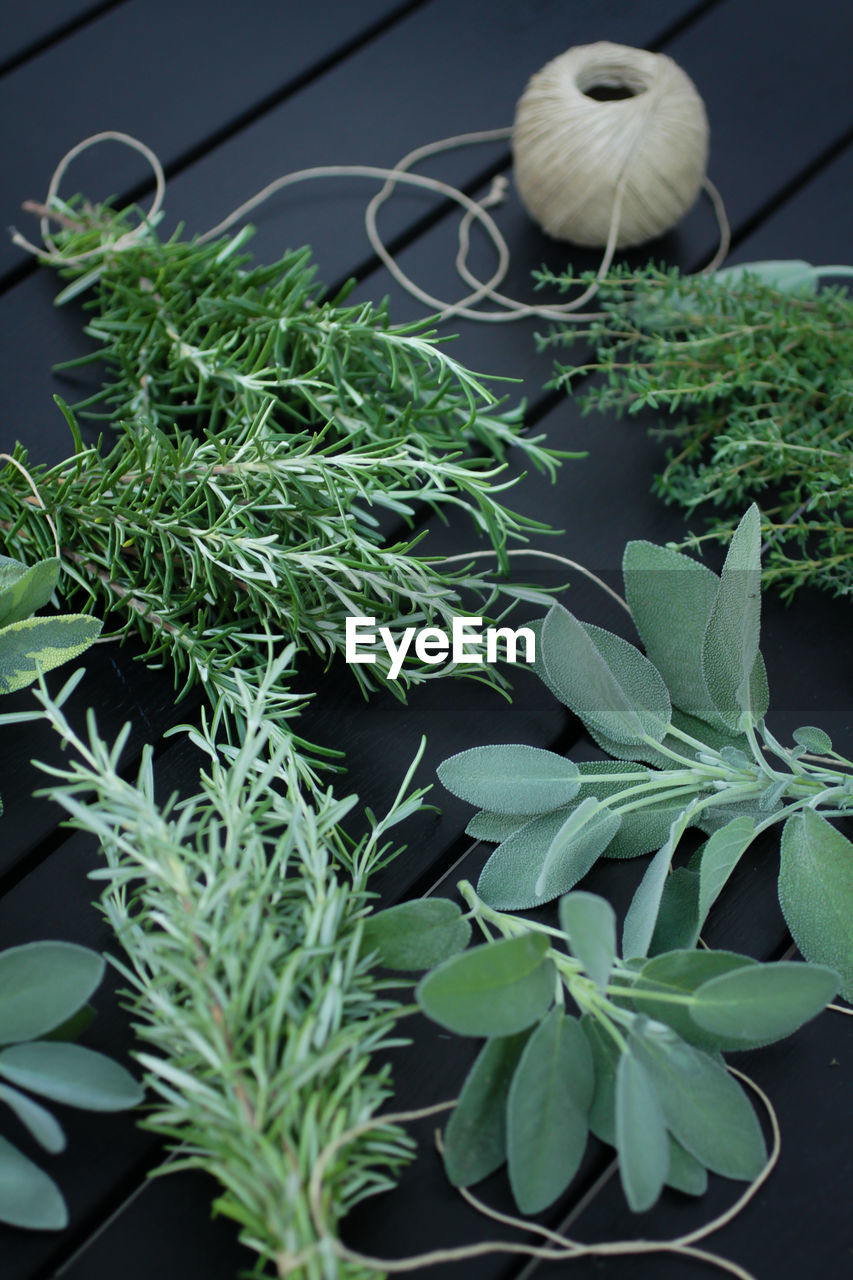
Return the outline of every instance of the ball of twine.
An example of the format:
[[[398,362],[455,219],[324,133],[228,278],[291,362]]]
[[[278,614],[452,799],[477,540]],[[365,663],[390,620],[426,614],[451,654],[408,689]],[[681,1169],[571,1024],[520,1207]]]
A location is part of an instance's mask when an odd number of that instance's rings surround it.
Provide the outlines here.
[[[606,245],[615,219],[618,224],[615,246],[622,249],[652,239],[673,227],[695,201],[705,176],[709,130],[703,100],[688,76],[670,57],[608,42],[573,47],[533,75],[517,106],[512,138],[515,179],[519,194],[530,215],[551,235],[583,246],[600,247]]]

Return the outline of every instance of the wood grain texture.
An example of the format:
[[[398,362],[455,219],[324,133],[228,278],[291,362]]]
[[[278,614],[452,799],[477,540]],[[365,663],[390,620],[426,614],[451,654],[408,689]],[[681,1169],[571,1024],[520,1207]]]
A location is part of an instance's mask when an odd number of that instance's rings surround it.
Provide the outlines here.
[[[233,2],[203,6],[159,0],[128,0],[0,80],[0,118],[18,126],[4,130],[0,146],[3,173],[2,224],[21,223],[20,201],[42,198],[50,175],[64,152],[90,134],[109,128],[134,134],[151,146],[167,168],[174,166],[256,111],[287,93],[314,70],[344,54],[366,32],[410,7],[401,0],[359,0],[357,6],[333,0],[283,6],[275,0],[257,0],[241,7]],[[152,177],[144,158],[114,143],[76,162],[72,181],[93,200],[149,186]],[[0,245],[0,274],[24,261],[23,253],[4,238]],[[20,126],[25,122],[25,146]]]
[[[545,2],[453,4],[432,0],[192,164],[170,186],[169,213],[200,229],[280,169],[328,160],[390,161],[429,136],[504,122],[525,76],[563,47],[602,35],[601,9]],[[843,49],[849,30],[849,11],[823,0],[805,18],[792,0],[707,5],[665,45],[697,81],[712,116],[712,164],[741,240],[734,258],[793,256],[844,261],[850,254],[847,207],[853,152],[839,150],[849,122]],[[149,1277],[233,1280],[242,1257],[228,1225],[209,1223],[210,1189],[204,1179],[181,1176],[144,1185],[144,1171],[158,1158],[156,1145],[123,1116],[75,1130],[58,1176],[72,1198],[73,1227],[59,1238],[0,1230],[0,1252],[11,1280],[36,1280],[56,1273],[77,1280]],[[748,1057],[780,1111],[786,1159],[758,1204],[720,1238],[719,1247],[753,1267],[759,1280],[845,1273],[850,1245],[838,1206],[852,1182],[845,1125],[850,1060],[849,1019],[827,1015],[788,1044]],[[580,418],[575,405],[542,397],[551,362],[533,351],[532,324],[490,328],[453,323],[462,334],[453,354],[476,367],[521,377],[553,445],[591,451],[588,460],[566,463],[557,487],[529,475],[515,492],[516,505],[567,530],[541,545],[576,557],[614,580],[625,539],[680,537],[683,521],[649,494],[648,481],[662,454],[639,424]],[[303,684],[322,689],[301,725],[306,737],[346,748],[349,768],[335,786],[382,810],[424,731],[430,740],[420,779],[427,783],[443,756],[480,742],[515,741],[569,748],[579,728],[528,672],[519,672],[514,704],[471,684],[446,682],[414,692],[406,709],[384,693],[364,703],[342,666],[327,674],[306,663]],[[37,936],[64,936],[109,950],[110,938],[90,902],[94,887],[83,878],[97,856],[83,838],[55,836],[55,811],[27,799],[34,775],[25,761],[50,749],[43,734],[28,733],[0,746],[0,787],[8,808],[0,836],[0,869],[32,870],[0,902],[2,945]],[[850,739],[850,675],[843,642],[849,606],[811,592],[786,610],[771,598],[765,604],[765,645],[773,697],[770,724],[781,738],[800,722],[823,724],[839,741]],[[50,396],[49,362],[84,348],[79,312],[49,307],[56,283],[42,271],[0,297],[6,436],[19,435],[39,457],[60,457],[65,447]],[[388,1255],[493,1234],[445,1184],[426,1124],[420,1131],[423,1155],[392,1195],[361,1206],[348,1230],[358,1246]],[[365,191],[335,185],[283,195],[259,216],[258,256],[269,259],[287,243],[313,240],[325,279],[364,270],[363,296],[389,291],[386,274],[370,269],[359,222]],[[409,851],[378,882],[387,903],[431,887],[452,896],[458,878],[474,879],[490,850],[463,837],[469,809],[436,789],[442,813],[416,819],[408,828]],[[709,926],[708,941],[769,958],[788,941],[773,891],[777,853],[771,838],[745,858]],[[91,680],[77,692],[81,710],[89,690],[108,736],[128,714],[139,722],[128,757],[170,723],[171,682],[107,647],[92,654]],[[454,1094],[477,1047],[418,1023],[415,1047],[396,1055],[397,1103],[411,1107]],[[630,1216],[612,1179],[593,1198],[576,1225],[583,1238],[670,1234],[730,1203],[733,1184],[719,1182],[694,1211],[675,1195],[638,1221]],[[402,193],[382,221],[391,233],[417,236],[401,260],[438,291],[453,285],[447,266],[455,250],[455,217],[421,227],[431,202]],[[176,157],[209,136],[215,122],[236,109],[228,87],[187,106],[165,94],[155,123]],[[690,9],[683,3],[628,4],[608,4],[608,37],[652,45]],[[531,266],[563,263],[567,249],[546,241],[512,204],[500,214],[515,255],[512,286],[524,290]],[[695,267],[711,249],[714,225],[699,207],[675,232],[651,248],[668,260]],[[585,886],[608,895],[623,913],[645,864],[601,861]],[[93,1043],[114,1054],[130,1049],[130,1033],[113,991],[102,991]],[[580,1262],[577,1276],[693,1277],[693,1267],[657,1258],[648,1264]],[[208,71],[225,68],[242,40],[272,66],[253,14],[237,34],[212,37],[202,59]],[[196,761],[182,744],[161,750],[157,775],[163,790],[191,785]],[[502,156],[501,148],[449,157],[430,170],[470,184]],[[593,1144],[579,1178],[551,1220],[567,1215],[609,1166],[609,1151]],[[431,521],[427,547],[447,554],[475,546],[471,528],[456,520],[446,527]],[[618,627],[592,587],[573,584],[567,601],[580,616]],[[64,146],[57,123],[42,122],[37,160],[46,170]],[[495,1257],[464,1268],[485,1280],[520,1275],[519,1262]],[[103,75],[124,74],[138,102],[145,80],[123,55]],[[157,90],[178,52],[149,44]],[[505,1176],[499,1172],[484,1188],[489,1202],[511,1208]],[[310,41],[287,66],[296,79],[312,58]],[[259,102],[266,91],[261,73],[254,88],[241,82],[245,102]],[[105,156],[93,161],[92,181],[111,177]],[[415,313],[408,300],[393,296],[398,319]],[[65,53],[50,65],[67,77],[74,60]],[[322,26],[316,5],[306,25]]]
[[[47,3],[5,5],[0,33],[0,76],[25,60],[37,56],[53,43],[68,37],[74,29],[96,19],[105,11],[125,1],[121,0],[51,0]]]

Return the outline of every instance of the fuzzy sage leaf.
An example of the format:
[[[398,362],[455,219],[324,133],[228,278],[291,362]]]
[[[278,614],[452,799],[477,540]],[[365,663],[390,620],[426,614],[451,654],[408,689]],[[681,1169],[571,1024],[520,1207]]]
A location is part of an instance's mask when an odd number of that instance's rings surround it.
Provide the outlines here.
[[[78,1045],[65,1042],[40,1041],[10,1046],[0,1051],[0,1075],[13,1084],[60,1103],[92,1111],[118,1111],[134,1106],[142,1099],[143,1091],[127,1070],[104,1055]]]
[[[4,1138],[0,1137],[0,1220],[13,1226],[36,1230],[62,1230],[68,1225],[68,1212],[61,1193],[52,1179]]]
[[[532,815],[558,808],[573,799],[579,789],[578,768],[572,762],[552,752],[522,745],[497,745],[469,749],[444,761],[437,771],[442,784],[455,795],[486,810],[503,815]]]
[[[642,743],[648,738],[658,741],[664,738],[671,714],[670,700],[662,678],[650,662],[633,646],[615,634],[580,622],[565,608],[555,604],[546,617],[541,634],[541,655],[551,685],[565,704],[585,721],[615,741],[630,744]]]
[[[616,918],[611,905],[597,895],[577,891],[561,897],[559,908],[559,920],[572,952],[582,963],[586,972],[603,994],[605,990],[616,956]]]
[[[507,1108],[507,1150],[510,1181],[518,1207],[525,1213],[536,1213],[547,1207],[565,1190],[578,1168],[586,1147],[588,1131],[587,1115],[593,1092],[592,1060],[588,1044],[578,1021],[556,1008],[540,1023],[526,1044],[510,1087]]]
[[[740,967],[710,979],[697,988],[689,1008],[690,1014],[701,1027],[715,1034],[750,1042],[773,1040],[786,1037],[821,1011],[838,991],[839,979],[835,971],[824,966],[787,962]]]
[[[0,556],[0,629],[28,617],[48,604],[58,584],[61,563],[55,558],[44,559],[28,565],[5,556]]]
[[[467,1186],[477,1183],[500,1167],[506,1159],[506,1122],[507,1103],[511,1082],[529,1034],[526,1030],[515,1035],[490,1039],[481,1051],[469,1073],[444,1134],[444,1165],[449,1179],[454,1186]]]
[[[426,1014],[450,1030],[465,1035],[494,1037],[512,1035],[532,1025],[543,1015],[552,1002],[554,989],[553,965],[545,957],[548,947],[546,938],[535,935],[526,935],[516,938],[506,939],[491,946],[479,946],[446,961],[421,980],[416,992],[417,1001]]]
[[[26,1040],[35,1040],[59,1026],[85,1005],[102,980],[105,967],[103,957],[86,948],[62,941],[44,941],[25,944],[0,951],[0,1045]]]
[[[380,963],[387,967],[406,970],[429,969],[467,946],[471,932],[470,924],[463,918],[459,906],[446,898],[425,898],[417,901],[403,903],[383,911],[374,913],[366,919],[362,935],[362,949],[364,953],[375,952]]]
[[[615,1132],[621,1181],[629,1205],[634,1212],[645,1211],[655,1204],[666,1181],[669,1170],[669,1144],[663,1110],[652,1079],[639,1059],[630,1050],[620,1056],[616,1076],[615,1099]]]
[[[654,1083],[669,1129],[686,1150],[711,1171],[733,1179],[752,1180],[761,1170],[766,1159],[766,1148],[755,1114],[744,1092],[725,1068],[704,1053],[682,1042],[671,1031],[661,1028],[658,1034],[651,1027],[634,1042],[634,1052]]]
[[[818,814],[808,808],[788,819],[783,830],[779,882],[779,897],[786,922],[797,945],[806,957],[834,966],[841,976],[841,992],[847,1000],[853,1000],[853,850],[853,844]]]

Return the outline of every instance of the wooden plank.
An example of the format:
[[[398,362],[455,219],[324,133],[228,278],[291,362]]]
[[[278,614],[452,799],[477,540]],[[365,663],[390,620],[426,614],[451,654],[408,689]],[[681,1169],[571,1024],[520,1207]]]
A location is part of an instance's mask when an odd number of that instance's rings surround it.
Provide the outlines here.
[[[168,167],[180,163],[246,116],[284,97],[308,75],[347,53],[354,43],[411,6],[401,0],[362,0],[357,6],[334,0],[283,8],[273,0],[259,0],[247,6],[171,4],[168,0],[129,0],[0,81],[0,118],[16,125],[5,130],[0,145],[4,183],[0,222],[21,224],[20,201],[43,198],[49,176],[62,154],[88,135],[108,128],[142,136]],[[149,183],[151,170],[139,155],[113,143],[95,157],[83,156],[75,167],[73,180],[95,200]],[[4,239],[0,245],[0,274],[25,261],[21,252]],[[26,146],[21,145],[21,129],[25,121]]]
[[[463,7],[450,0],[435,0],[369,43],[356,58],[344,60],[170,181],[166,196],[167,227],[183,219],[191,232],[202,231],[280,172],[318,163],[393,163],[412,146],[433,137],[510,121],[514,102],[529,74],[564,46],[597,38],[603,9],[555,10],[550,0],[471,0]],[[73,402],[84,397],[95,375],[92,369],[48,379],[50,366],[92,349],[82,333],[80,306],[50,307],[58,285],[53,273],[43,269],[0,296],[0,328],[8,337],[0,347],[0,380],[6,389],[4,407],[9,428],[23,437],[37,460],[59,461],[69,452],[68,432],[45,387]],[[259,261],[277,258],[287,244],[314,243],[321,277],[328,283],[353,272],[368,251],[360,226],[367,195],[377,184],[325,181],[290,190],[257,211],[254,248]],[[119,70],[144,97],[146,114],[131,119],[132,93],[118,116],[74,115],[59,136],[48,123],[17,163],[28,167],[19,178],[7,174],[9,201],[42,192],[61,153],[95,127],[125,127],[136,132],[170,164],[195,139],[190,130],[210,131],[206,113],[213,110],[198,85],[176,77],[192,109],[178,110],[170,97],[172,41],[147,53],[167,94],[149,123],[148,91],[119,59]],[[690,9],[687,0],[655,0],[640,7],[628,0],[607,0],[606,13],[611,37],[630,43],[651,44]],[[68,176],[67,195],[79,190],[96,199],[141,178],[133,154],[109,145],[91,152]],[[453,181],[470,182],[505,147],[461,151],[438,168]],[[410,229],[436,202],[408,191],[394,201],[382,223],[397,231]],[[450,94],[445,89],[450,50],[454,61],[464,59],[465,71]],[[507,31],[507,39],[493,39],[486,58],[478,47],[481,30]],[[317,40],[322,17],[317,13],[307,40],[306,60]],[[60,83],[76,72],[64,63],[50,73]],[[223,39],[205,41],[207,69]],[[226,87],[221,111],[239,89]],[[84,62],[95,54],[84,50],[74,55]],[[5,221],[21,221],[11,209]],[[296,39],[286,46],[295,57]],[[116,39],[101,36],[105,48]],[[264,49],[276,43],[264,36]],[[258,92],[264,85],[258,69]]]
[[[140,646],[133,640],[129,645],[97,644],[81,660],[88,674],[64,708],[71,724],[79,731],[84,730],[88,706],[95,706],[100,733],[111,741],[128,720],[135,724],[137,748],[140,740],[156,742],[177,719],[194,720],[199,702],[194,691],[177,708],[170,675],[148,668],[138,661]],[[3,804],[0,856],[0,894],[50,851],[43,844],[51,836],[63,816],[59,808],[48,800],[33,798],[35,789],[49,788],[49,781],[31,762],[35,757],[48,763],[60,760],[60,746],[38,721],[3,730],[3,760],[0,788]],[[2,711],[31,710],[35,705],[30,689],[3,698]],[[69,672],[58,669],[47,681],[54,695],[61,688]],[[133,743],[123,756],[123,760],[133,759]]]
[[[417,11],[328,74],[205,157],[170,184],[166,226],[181,219],[191,231],[203,231],[268,182],[285,172],[321,164],[394,164],[413,147],[459,133],[511,125],[516,102],[533,72],[567,48],[600,39],[605,26],[608,40],[653,48],[667,43],[667,32],[686,18],[694,7],[682,0],[649,0],[640,7],[629,0],[607,0],[597,5],[560,5],[548,0],[435,0],[428,8]],[[259,260],[273,260],[288,245],[312,244],[323,281],[343,279],[371,252],[362,231],[364,205],[377,188],[376,180],[326,179],[283,191],[250,217],[257,230],[254,246]],[[508,153],[504,142],[447,153],[423,164],[420,171],[459,185],[470,184]],[[409,232],[436,209],[436,197],[404,187],[383,213],[383,224],[392,235]]]
[[[363,755],[368,756],[370,753],[371,747],[369,738],[362,738],[361,741]],[[112,1271],[105,1270],[102,1274],[114,1274],[116,1257],[121,1253],[123,1247],[119,1246],[116,1251],[112,1255]],[[405,1221],[400,1214],[399,1211],[395,1211],[393,1216],[395,1221],[399,1220],[401,1222]],[[83,1276],[88,1276],[94,1274],[94,1273],[85,1270],[85,1269],[78,1271],[78,1275]],[[598,448],[603,449],[606,445],[606,439],[603,441],[599,441]],[[826,631],[831,638],[832,628],[823,627],[821,631]],[[400,757],[399,747],[395,746],[395,759]],[[458,1060],[453,1065],[453,1070],[457,1072],[457,1079],[458,1077]],[[383,1241],[383,1247],[386,1242],[382,1236],[373,1238],[381,1238]],[[399,722],[399,711],[396,712],[396,717]],[[396,742],[400,740],[395,737],[394,741]],[[365,760],[365,767],[369,763]],[[600,496],[598,504],[600,508]],[[578,466],[585,465],[587,464],[578,464]],[[430,1075],[432,1078],[432,1071],[430,1071]],[[389,724],[391,719],[389,714]],[[805,252],[803,249],[799,252]],[[814,717],[805,717],[808,718],[816,718]],[[630,529],[628,532],[632,532]],[[792,656],[795,658],[795,654]],[[819,719],[817,723],[820,723]]]
[[[5,74],[24,60],[38,55],[50,44],[67,37],[76,27],[94,19],[124,0],[109,0],[99,3],[88,0],[51,0],[49,2],[6,5],[4,11],[2,29],[0,33],[0,75]]]

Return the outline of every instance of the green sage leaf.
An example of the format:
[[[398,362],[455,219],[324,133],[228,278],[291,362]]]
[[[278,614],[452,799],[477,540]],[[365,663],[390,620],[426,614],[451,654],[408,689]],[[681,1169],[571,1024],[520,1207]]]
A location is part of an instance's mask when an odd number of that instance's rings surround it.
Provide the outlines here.
[[[769,701],[763,667],[759,662],[761,565],[760,560],[761,524],[758,508],[754,503],[741,520],[730,542],[717,593],[706,628],[702,644],[702,670],[710,697],[723,722],[736,730],[742,729],[747,717],[759,722],[766,712]]]
[[[126,1069],[104,1055],[72,1043],[39,1041],[15,1045],[0,1051],[0,1075],[13,1084],[67,1105],[93,1111],[119,1111],[135,1106],[142,1100],[144,1090]]]
[[[600,991],[604,992],[616,957],[616,918],[613,909],[605,899],[593,894],[577,891],[561,898],[559,905],[560,926],[567,936],[571,952],[582,963],[587,974],[595,983]]]
[[[526,815],[508,815],[493,813],[482,809],[470,819],[465,829],[466,833],[473,838],[485,841],[500,843],[507,839],[530,821],[530,817]]]
[[[438,777],[446,788],[461,799],[495,813],[511,815],[533,815],[554,810],[571,801],[579,787],[577,766],[563,757],[547,750],[521,745],[496,745],[472,748],[448,758],[437,768]]]
[[[659,955],[646,962],[641,969],[639,986],[644,994],[632,1001],[634,1007],[653,1019],[668,1025],[686,1042],[700,1048],[711,1051],[751,1047],[739,1042],[730,1042],[726,1037],[712,1033],[699,1025],[691,1015],[689,999],[700,986],[714,978],[746,966],[754,966],[757,962],[749,957],[726,951],[683,949]],[[667,999],[655,1001],[652,992],[661,992]],[[673,995],[685,998],[683,1003],[672,1000]]]
[[[390,968],[414,970],[431,968],[456,953],[464,950],[470,939],[471,927],[456,903],[444,898],[425,898],[404,903],[371,915],[364,921],[362,953],[376,952],[380,964]]]
[[[618,742],[641,744],[647,736],[659,742],[664,737],[671,717],[671,704],[663,679],[651,663],[633,646],[615,634],[581,622],[562,606],[554,605],[545,619],[541,634],[541,657],[547,671],[550,685],[564,703],[588,725]]]
[[[608,810],[601,810],[595,798],[587,797],[580,805],[535,818],[512,834],[497,847],[482,870],[478,883],[478,895],[491,907],[502,910],[521,910],[544,903],[571,889],[587,872],[618,830],[619,817]]]
[[[492,1039],[488,1041],[478,1056],[466,1079],[444,1135],[444,1163],[448,1178],[453,1186],[467,1186],[475,1184],[496,1170],[506,1160],[506,1122],[507,1100],[512,1079],[530,1032],[525,1031],[516,1035]]]
[[[60,941],[45,941],[25,944],[0,952],[0,1045],[34,1039],[52,1030],[68,1019],[85,1003],[101,982],[105,966],[101,956],[81,946]]]
[[[550,844],[534,887],[540,901],[548,901],[570,890],[589,870],[617,833],[621,820],[619,814],[608,808],[602,808],[598,800],[587,796],[566,819]]]
[[[624,958],[641,957],[646,955],[653,936],[662,896],[669,871],[673,852],[673,843],[671,835],[651,860],[635,893],[623,923],[622,951]]]
[[[766,1147],[756,1115],[745,1093],[724,1067],[701,1051],[683,1042],[670,1030],[651,1024],[644,1035],[637,1037],[633,1049],[654,1082],[669,1129],[690,1154],[711,1171],[730,1178],[750,1181],[758,1175],[766,1160]]]
[[[88,615],[58,615],[60,616],[27,618],[9,625],[0,630],[0,692],[13,692],[28,686],[37,678],[39,669],[44,673],[78,656],[90,646],[100,633],[101,623]]]
[[[494,851],[481,872],[477,887],[478,895],[491,907],[501,910],[523,910],[545,901],[537,895],[535,886],[546,855],[554,838],[564,825],[570,809],[533,818],[506,838]]]
[[[8,1141],[0,1136],[0,1221],[13,1226],[34,1230],[63,1230],[68,1224],[68,1213],[62,1194],[52,1179]]]
[[[41,560],[28,566],[16,560],[0,556],[0,628],[26,618],[49,603],[59,580],[60,562],[55,558]]]
[[[828,967],[791,962],[778,962],[738,968],[706,981],[695,992],[689,1012],[699,1026],[713,1033],[734,1039],[770,1041],[786,1037],[819,1013],[834,997],[838,989],[838,975]]]
[[[742,815],[733,819],[711,836],[702,849],[699,870],[699,897],[698,912],[700,929],[716,899],[754,837],[755,821],[751,816]]]
[[[690,715],[717,725],[723,723],[708,693],[702,671],[702,653],[703,639],[721,581],[713,571],[682,553],[644,541],[631,541],[626,546],[623,558],[623,575],[626,598],[648,658],[661,673],[675,707]]]
[[[621,1055],[616,1075],[615,1116],[616,1146],[619,1157],[620,1179],[630,1208],[635,1212],[644,1212],[657,1202],[669,1172],[669,1144],[663,1111],[653,1082],[640,1061],[630,1051]]]
[[[552,963],[545,959],[549,941],[543,934],[527,934],[475,947],[446,961],[422,979],[416,990],[416,997],[423,1011],[435,1021],[458,1034],[489,1037],[513,1035],[537,1022],[549,1008],[554,996],[554,971]]]
[[[616,1146],[615,1121],[615,1097],[616,1077],[620,1056],[620,1052],[613,1039],[592,1015],[584,1014],[581,1019],[581,1026],[589,1045],[593,1062],[594,1088],[589,1113],[589,1126],[594,1135],[600,1140],[612,1146]]]
[[[832,740],[824,731],[813,726],[803,726],[794,730],[793,735],[793,740],[807,751],[815,754],[824,755],[832,751]]]
[[[668,836],[672,823],[684,810],[684,801],[678,804],[667,803],[651,805],[622,814],[619,828],[603,853],[607,858],[632,858],[657,850]],[[591,793],[599,800],[609,799],[631,784],[627,782],[613,782],[608,779],[609,774],[624,775],[627,769],[620,759],[604,761],[584,762],[579,765],[581,790],[580,795],[584,797]],[[614,744],[614,750],[618,752],[620,748]]]
[[[779,900],[788,927],[799,949],[806,959],[829,965],[839,973],[841,980],[840,993],[849,1001],[853,1001],[853,855],[853,844],[824,819],[809,808],[787,820],[783,829],[779,881]]]
[[[648,954],[653,956],[674,950],[695,947],[699,934],[699,888],[700,878],[698,872],[684,867],[678,867],[673,870],[665,880]]]
[[[579,1166],[586,1146],[588,1133],[587,1115],[593,1091],[592,1061],[588,1043],[576,1019],[567,1017],[560,1009],[554,1009],[532,1034],[523,1052],[509,1091],[507,1110],[507,1152],[510,1181],[518,1207],[523,1213],[536,1213],[550,1205],[566,1189]]]
[[[589,1042],[594,1064],[595,1088],[589,1115],[590,1130],[598,1139],[612,1146],[616,1146],[615,1108],[616,1076],[621,1055],[612,1038],[590,1014],[582,1017],[581,1024]],[[669,1169],[665,1183],[677,1190],[693,1195],[702,1195],[707,1187],[707,1170],[669,1134]]]
[[[817,291],[817,275],[814,267],[806,261],[795,259],[770,260],[739,264],[720,268],[714,273],[714,277],[722,283],[735,288],[749,284],[750,277],[756,279],[763,285],[783,292],[795,293],[804,296],[814,296]]]
[[[669,1133],[669,1168],[666,1181],[667,1185],[686,1194],[697,1196],[703,1195],[707,1189],[708,1181],[707,1171],[703,1165],[692,1156]]]
[[[5,1085],[0,1085],[0,1101],[5,1102],[38,1143],[49,1152],[54,1154],[63,1151],[67,1143],[62,1128],[50,1112],[17,1090]]]

